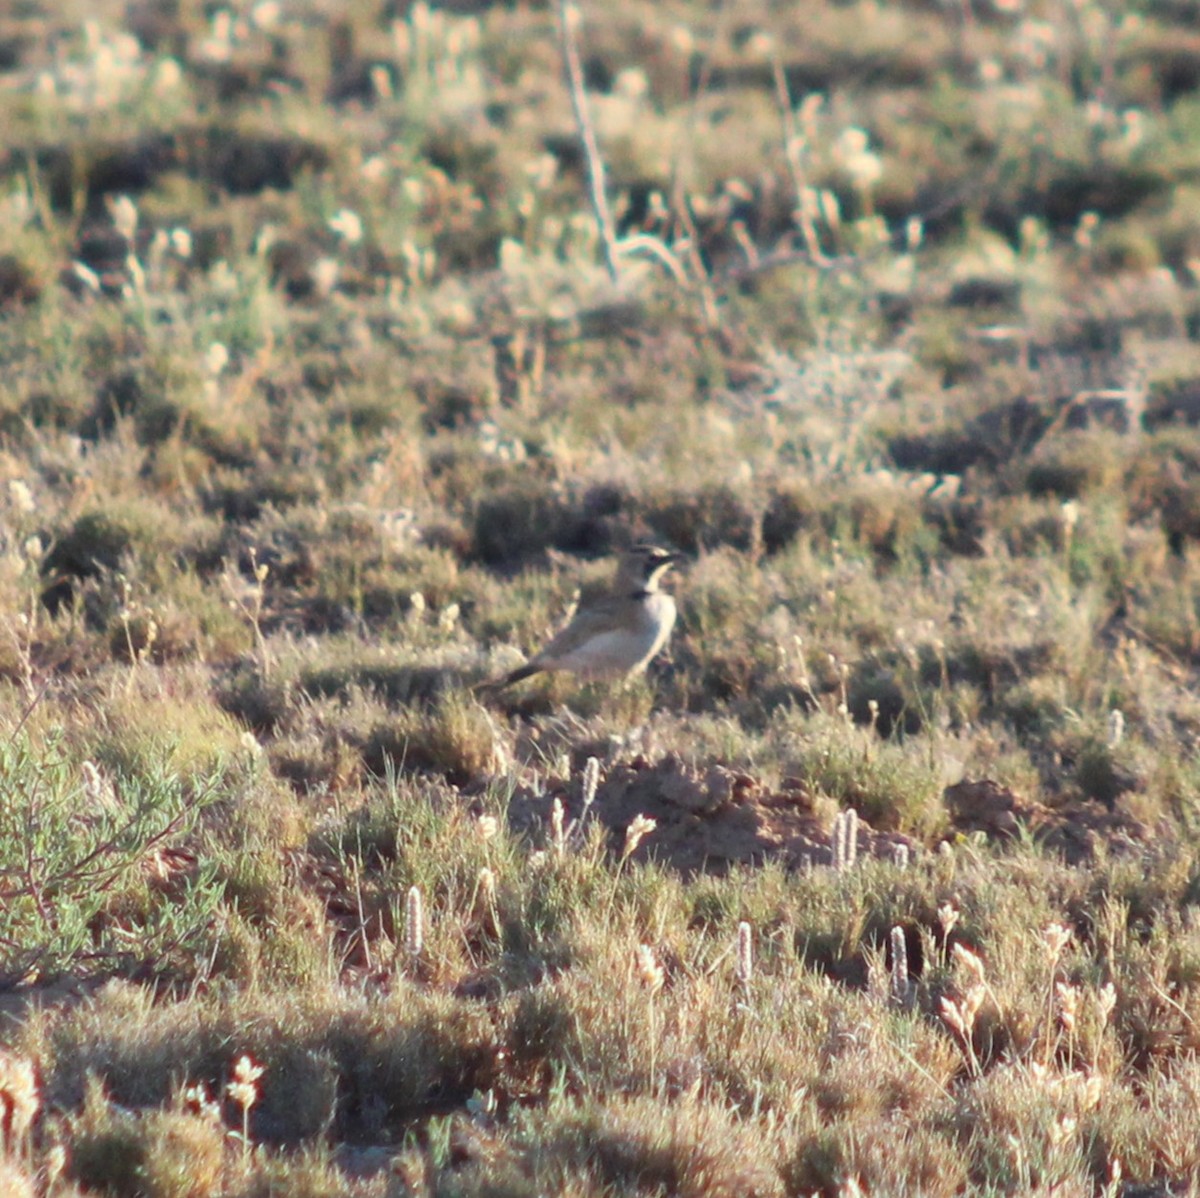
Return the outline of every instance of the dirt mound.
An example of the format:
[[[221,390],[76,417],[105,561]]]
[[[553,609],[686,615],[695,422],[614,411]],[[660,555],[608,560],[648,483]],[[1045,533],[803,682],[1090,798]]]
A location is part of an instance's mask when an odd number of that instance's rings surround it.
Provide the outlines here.
[[[606,828],[612,853],[621,854],[627,828],[638,815],[655,820],[655,828],[632,854],[635,860],[654,859],[686,874],[724,874],[733,867],[780,859],[790,868],[832,864],[831,828],[814,810],[812,796],[801,782],[790,781],[774,791],[749,774],[723,765],[691,766],[673,752],[652,763],[642,756],[613,766],[598,788],[590,816]],[[944,800],[955,834],[983,833],[989,841],[1011,841],[1024,832],[1074,865],[1094,858],[1101,845],[1108,853],[1137,852],[1154,836],[1152,829],[1126,812],[1091,801],[1072,801],[1053,807],[1025,798],[993,779],[967,780],[946,788]],[[540,840],[549,838],[554,799],[562,801],[566,825],[579,818],[583,805],[581,780],[552,780],[543,790],[521,789],[513,797],[509,812],[511,826]],[[860,818],[857,827],[857,855],[894,860],[901,845],[914,857],[924,846],[901,833],[877,831]]]
[[[989,839],[1008,839],[1016,836],[1022,826],[1028,826],[1046,813],[1046,809],[1036,802],[1026,801],[1010,789],[990,779],[964,781],[946,788],[943,797],[954,828],[961,833],[983,832]]]
[[[597,790],[591,815],[607,828],[614,853],[621,853],[627,827],[639,815],[655,820],[655,828],[634,853],[635,860],[655,859],[687,874],[728,872],[732,866],[758,864],[769,859],[781,859],[792,867],[832,863],[831,833],[814,813],[810,793],[798,782],[774,792],[749,775],[717,764],[696,768],[672,753],[652,764],[642,757],[614,766]],[[568,822],[578,818],[582,809],[581,782],[577,779],[539,792],[519,791],[512,800],[509,818],[514,827],[540,835],[548,834],[554,798],[562,800]],[[917,842],[897,833],[878,832],[860,819],[857,832],[858,855],[894,858],[900,844],[915,854]]]
[[[1136,852],[1154,836],[1153,829],[1118,807],[1110,808],[1091,800],[1078,800],[1051,807],[1023,798],[1010,789],[990,779],[961,782],[945,789],[944,800],[955,830],[962,833],[983,832],[989,840],[1012,840],[1023,827],[1037,842],[1062,855],[1068,863],[1075,864],[1094,858],[1102,844],[1109,853]]]

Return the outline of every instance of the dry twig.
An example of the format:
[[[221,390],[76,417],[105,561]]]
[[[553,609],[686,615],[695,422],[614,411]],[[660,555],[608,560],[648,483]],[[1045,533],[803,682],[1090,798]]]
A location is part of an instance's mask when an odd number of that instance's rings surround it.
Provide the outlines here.
[[[581,16],[578,6],[567,0],[559,0],[558,6],[560,41],[566,76],[580,140],[584,151],[589,185],[589,195],[608,271],[614,283],[619,280],[614,226],[606,195],[605,170],[588,110],[583,73],[578,50],[577,39]]]

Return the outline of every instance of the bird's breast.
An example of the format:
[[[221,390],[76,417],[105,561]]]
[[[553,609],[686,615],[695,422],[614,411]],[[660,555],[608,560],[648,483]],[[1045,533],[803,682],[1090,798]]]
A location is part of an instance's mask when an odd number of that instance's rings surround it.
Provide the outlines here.
[[[672,630],[676,617],[676,604],[671,596],[662,592],[653,592],[646,596],[642,604],[641,620],[646,632],[659,638],[657,643],[660,647]]]

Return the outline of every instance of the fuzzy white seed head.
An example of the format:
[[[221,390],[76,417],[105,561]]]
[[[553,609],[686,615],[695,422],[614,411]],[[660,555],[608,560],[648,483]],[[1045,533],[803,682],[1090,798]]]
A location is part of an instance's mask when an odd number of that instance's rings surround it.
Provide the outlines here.
[[[1073,1033],[1076,1027],[1079,995],[1079,988],[1073,985],[1061,982],[1056,984],[1056,993],[1059,1009],[1059,1020],[1064,1030],[1069,1034]]]
[[[970,979],[973,984],[983,984],[985,979],[985,970],[983,962],[980,957],[961,944],[956,943],[951,950],[951,956],[956,966]]]
[[[950,902],[940,905],[937,913],[939,924],[944,936],[948,937],[958,923],[960,916],[960,911]]]
[[[424,922],[422,894],[418,886],[412,885],[407,893],[405,908],[405,950],[410,957],[419,956],[424,948]]]
[[[898,1005],[903,1005],[907,1003],[909,988],[909,974],[907,944],[903,928],[895,925],[891,930],[890,937],[891,957],[892,955],[890,985],[892,1001]]]
[[[1059,957],[1072,938],[1072,933],[1071,929],[1057,922],[1052,922],[1043,930],[1043,940],[1049,956],[1053,959]]]
[[[657,826],[656,821],[639,813],[629,825],[626,831],[622,859],[627,858],[633,854],[641,843]]]
[[[259,1096],[259,1080],[265,1071],[265,1067],[256,1063],[248,1054],[243,1054],[234,1064],[232,1080],[225,1087],[226,1096],[246,1112],[257,1103]]]
[[[738,923],[737,934],[737,951],[736,974],[738,981],[744,986],[748,986],[753,978],[753,935],[751,926],[746,920]]]
[[[551,842],[555,855],[561,857],[565,851],[565,813],[561,799],[556,796],[553,801],[551,812]]]
[[[582,793],[584,811],[590,808],[595,798],[599,782],[600,764],[597,758],[589,757],[584,765]]]
[[[653,994],[657,993],[662,987],[664,982],[664,971],[657,961],[652,947],[642,944],[638,944],[635,954],[636,970],[643,985]]]

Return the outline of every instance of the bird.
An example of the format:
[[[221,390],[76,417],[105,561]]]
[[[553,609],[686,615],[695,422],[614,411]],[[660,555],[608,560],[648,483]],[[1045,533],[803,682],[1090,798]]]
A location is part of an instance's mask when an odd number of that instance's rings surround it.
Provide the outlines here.
[[[501,678],[482,684],[477,691],[498,691],[541,672],[566,671],[588,680],[631,676],[642,671],[667,643],[676,619],[676,603],[672,596],[659,588],[661,579],[670,567],[683,559],[683,555],[648,544],[639,544],[621,555],[609,593],[584,607],[530,660]]]

